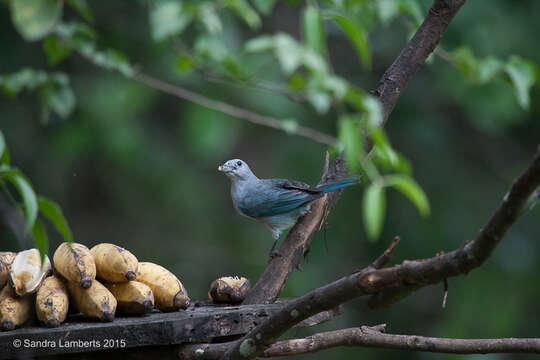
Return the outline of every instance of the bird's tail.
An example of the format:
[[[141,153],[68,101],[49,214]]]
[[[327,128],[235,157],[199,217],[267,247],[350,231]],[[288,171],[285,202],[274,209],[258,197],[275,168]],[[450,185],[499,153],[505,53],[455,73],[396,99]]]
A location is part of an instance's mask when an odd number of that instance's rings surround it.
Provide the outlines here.
[[[333,182],[317,186],[317,189],[321,190],[323,193],[327,193],[346,187],[354,185],[360,182],[360,179],[361,175],[357,175],[350,177],[346,178]]]

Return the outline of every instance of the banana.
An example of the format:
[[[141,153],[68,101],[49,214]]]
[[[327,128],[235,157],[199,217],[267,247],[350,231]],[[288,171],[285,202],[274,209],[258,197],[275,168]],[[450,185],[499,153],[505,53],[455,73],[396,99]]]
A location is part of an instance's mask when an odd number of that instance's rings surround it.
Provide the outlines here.
[[[145,314],[153,309],[154,303],[154,296],[150,287],[143,283],[136,281],[128,281],[130,282],[104,284],[115,297],[118,303],[118,310],[126,314],[137,315]]]
[[[212,281],[208,295],[210,299],[214,303],[238,303],[244,300],[250,288],[250,284],[249,280],[243,277],[222,277]]]
[[[115,298],[108,289],[96,280],[93,280],[89,288],[83,289],[79,283],[68,282],[67,285],[72,303],[77,310],[89,317],[98,319],[102,321],[113,321],[114,319],[117,303]]]
[[[162,266],[148,262],[140,262],[138,267],[137,276],[137,281],[144,283],[150,287],[154,295],[156,307],[164,312],[175,311],[179,309],[186,309],[189,305],[190,300],[184,287],[178,278],[173,274]]]
[[[12,252],[0,252],[0,289],[7,283],[8,277],[9,272],[11,268],[11,265],[16,255],[16,253]]]
[[[7,285],[6,284],[0,293],[0,327],[4,330],[11,330],[21,325],[28,320],[31,314],[33,296],[27,295],[18,298],[11,286]]]
[[[96,268],[94,260],[90,251],[86,246],[76,243],[68,243],[64,242],[58,247],[53,256],[54,266],[57,272],[70,282],[78,283],[82,288],[86,289],[90,287],[96,276]]]
[[[44,280],[51,272],[51,264],[47,255],[45,255],[45,259],[43,265],[42,264],[39,250],[33,249],[18,252],[11,265],[11,269],[9,273],[9,282],[19,297],[27,293],[32,293],[36,291]]]
[[[50,276],[45,279],[37,292],[36,301],[35,305],[37,317],[40,321],[44,322],[47,327],[58,327],[66,318],[69,306],[69,302],[67,289],[63,281],[55,276]]]
[[[138,262],[137,258],[132,253],[125,249],[115,245],[107,243],[103,243],[95,246],[90,250],[96,264],[97,276],[99,278],[111,282],[124,282],[128,280],[135,280]]]

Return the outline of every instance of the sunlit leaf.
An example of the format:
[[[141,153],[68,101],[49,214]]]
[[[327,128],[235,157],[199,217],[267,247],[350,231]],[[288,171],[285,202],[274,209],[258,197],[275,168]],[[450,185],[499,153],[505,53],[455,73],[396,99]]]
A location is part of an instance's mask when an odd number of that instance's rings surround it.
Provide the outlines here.
[[[73,240],[72,233],[61,209],[59,205],[52,201],[42,196],[38,196],[38,205],[40,213],[48,219],[53,224],[56,229],[63,237],[66,242],[72,242]]]
[[[369,67],[371,66],[371,53],[368,39],[367,32],[360,24],[354,22],[350,19],[340,14],[334,14],[334,13],[330,15],[334,21],[340,26],[347,36],[353,45],[356,51],[364,66]]]
[[[299,126],[298,121],[295,119],[284,119],[281,121],[283,129],[287,134],[291,135],[295,134]]]
[[[38,210],[37,199],[30,183],[20,171],[7,165],[0,165],[0,178],[7,180],[15,187],[20,195],[23,202],[26,221],[25,231],[28,232],[32,230],[37,217]]]
[[[42,38],[51,32],[60,18],[62,13],[63,1],[59,0],[11,0],[9,3],[11,7],[11,12],[12,20],[17,30],[26,41],[35,41]]]
[[[275,41],[273,36],[264,35],[249,40],[245,43],[244,48],[246,52],[261,52],[273,50],[275,46]]]
[[[529,108],[530,101],[529,90],[535,84],[538,74],[538,67],[533,63],[518,56],[511,56],[505,67],[506,72],[512,81],[518,102],[522,108],[527,109]]]
[[[314,6],[308,5],[305,9],[303,13],[303,17],[302,21],[303,27],[303,35],[305,44],[310,48],[319,54],[324,55],[326,52],[326,42],[324,26],[321,15],[318,9]]]
[[[57,114],[64,119],[68,117],[72,112],[75,107],[76,99],[71,87],[67,86],[61,86],[51,85],[43,88],[40,93],[40,97],[42,104],[45,108],[44,111],[51,110]]]
[[[32,233],[36,247],[39,250],[41,259],[41,264],[44,264],[45,255],[49,252],[49,245],[48,238],[44,224],[38,219],[37,219],[32,229]]]
[[[198,7],[198,12],[199,12],[198,16],[200,20],[206,28],[210,33],[216,33],[222,31],[222,24],[218,14],[216,10],[215,4],[209,2],[205,3]]]
[[[233,10],[237,15],[241,17],[248,26],[252,28],[257,28],[261,26],[261,20],[259,16],[255,10],[250,5],[247,0],[226,0],[226,6]]]
[[[348,167],[352,173],[356,173],[359,168],[361,158],[364,154],[362,136],[359,129],[359,121],[353,115],[344,115],[339,119],[338,126],[338,139],[340,147],[340,150],[344,151],[345,160]]]
[[[385,192],[384,187],[375,181],[366,188],[363,199],[363,217],[367,235],[371,241],[376,241],[380,235],[384,224],[386,203]]]
[[[390,175],[385,178],[387,185],[392,186],[406,196],[417,208],[419,212],[422,216],[428,216],[430,212],[430,208],[428,199],[425,193],[422,189],[411,177],[404,175]]]
[[[368,122],[371,124],[379,127],[383,125],[383,120],[382,107],[378,99],[370,95],[364,96],[362,102],[364,110],[367,114],[368,118]]]
[[[150,24],[152,36],[155,41],[161,41],[168,37],[179,35],[191,23],[193,16],[191,13],[184,11],[181,1],[162,1],[154,4],[150,14]]]
[[[386,24],[395,17],[398,13],[399,9],[398,2],[395,0],[377,0],[376,3],[379,17],[384,24]]]
[[[318,91],[308,91],[307,98],[309,102],[315,109],[319,114],[323,114],[327,113],[330,108],[332,101],[331,97],[326,92]]]

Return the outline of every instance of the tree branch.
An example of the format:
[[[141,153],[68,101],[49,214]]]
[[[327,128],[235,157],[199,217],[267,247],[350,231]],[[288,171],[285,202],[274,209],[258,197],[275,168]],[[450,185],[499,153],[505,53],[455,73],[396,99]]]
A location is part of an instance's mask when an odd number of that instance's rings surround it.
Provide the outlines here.
[[[361,286],[368,292],[377,293],[370,301],[370,306],[375,307],[389,306],[414,291],[424,286],[440,282],[446,278],[467,273],[471,270],[481,265],[491,254],[506,232],[522,212],[530,197],[540,185],[540,146],[533,160],[528,168],[513,184],[509,192],[505,195],[503,200],[487,223],[480,231],[474,240],[451,252],[427,259],[411,261],[405,261],[401,264],[393,267],[377,270],[369,274],[361,281]]]
[[[395,105],[402,91],[429,55],[436,47],[448,25],[465,0],[435,0],[424,22],[394,62],[383,75],[375,92],[382,104],[383,120],[386,122]],[[319,200],[313,204],[311,213],[300,219],[298,223],[293,227],[279,249],[280,253],[289,255],[281,258],[275,258],[268,266],[244,302],[246,304],[272,302],[279,296],[290,274],[298,264],[300,259],[299,254],[309,248],[311,239],[324,222],[330,210],[335,204],[341,194],[339,190]],[[336,168],[334,163],[335,180],[347,175],[344,167]],[[343,161],[340,155],[336,160],[341,165]]]
[[[174,96],[229,115],[241,119],[260,125],[283,131],[307,138],[326,145],[333,146],[337,146],[337,139],[327,134],[318,131],[314,129],[298,125],[293,128],[289,128],[286,123],[273,117],[262,115],[249,110],[220,101],[211,99],[203,95],[163,81],[141,72],[134,76],[135,80],[144,84],[152,88]]]
[[[379,98],[382,104],[383,114],[383,119],[386,120],[392,111],[398,99],[410,80],[437,46],[443,34],[454,17],[466,0],[435,0],[422,24],[418,29],[413,37],[407,44],[391,66],[387,69],[374,92]]]
[[[379,299],[378,295],[371,299],[376,304],[390,304],[412,291],[429,284],[437,283],[448,277],[464,274],[479,266],[488,258],[499,241],[521,213],[528,199],[540,185],[540,146],[530,166],[515,182],[491,218],[473,241],[449,253],[423,260],[407,261],[393,267],[373,270],[373,266],[369,266],[357,273],[347,276],[308,293],[303,296],[289,302],[283,309],[255,328],[237,342],[223,355],[223,359],[248,359],[260,355],[280,336],[287,330],[299,322],[319,312],[331,309],[342,303],[364,294],[382,294]],[[386,250],[385,254],[391,254],[392,250]],[[390,247],[396,247],[393,242]]]
[[[385,324],[371,327],[365,326],[318,333],[304,338],[279,341],[271,345],[259,357],[272,357],[289,356],[305,354],[340,346],[381,348],[439,353],[464,354],[513,353],[540,353],[540,338],[510,338],[488,339],[460,339],[429,337],[414,335],[405,335],[385,334]],[[180,349],[180,358],[185,359],[194,358],[197,353],[196,359],[218,359],[226,351],[228,343],[221,344],[208,344],[186,345]]]

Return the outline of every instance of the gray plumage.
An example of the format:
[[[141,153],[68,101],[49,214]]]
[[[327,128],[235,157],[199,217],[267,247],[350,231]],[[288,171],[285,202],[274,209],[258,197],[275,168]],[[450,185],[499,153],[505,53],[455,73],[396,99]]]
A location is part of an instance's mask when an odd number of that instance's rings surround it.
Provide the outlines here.
[[[329,192],[358,183],[359,176],[352,177],[314,187],[301,182],[284,179],[260,179],[254,175],[247,164],[239,159],[232,159],[217,168],[231,179],[231,196],[235,210],[241,215],[260,222],[269,228],[274,239],[274,245],[271,250],[270,257],[277,255],[274,250],[281,233],[295,224],[298,218],[308,213],[312,202]]]

